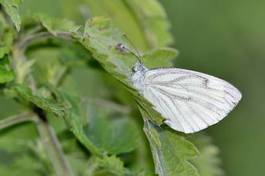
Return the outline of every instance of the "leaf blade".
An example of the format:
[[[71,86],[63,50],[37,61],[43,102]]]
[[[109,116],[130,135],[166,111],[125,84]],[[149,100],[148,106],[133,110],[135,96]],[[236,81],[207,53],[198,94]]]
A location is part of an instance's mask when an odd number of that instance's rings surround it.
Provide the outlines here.
[[[15,75],[13,71],[10,67],[8,57],[7,55],[2,58],[4,59],[0,59],[0,83],[6,83],[12,81],[15,77]]]
[[[194,145],[188,141],[183,137],[169,130],[164,129],[160,129],[147,120],[145,120],[144,130],[146,134],[151,147],[152,152],[156,170],[156,173],[161,176],[175,176],[176,174],[180,176],[199,176],[197,169],[192,165],[189,161],[198,155],[198,152]]]
[[[21,19],[19,13],[19,5],[21,4],[21,0],[0,0],[0,4],[2,4],[7,14],[9,15],[17,30],[18,32],[20,29],[21,23]]]

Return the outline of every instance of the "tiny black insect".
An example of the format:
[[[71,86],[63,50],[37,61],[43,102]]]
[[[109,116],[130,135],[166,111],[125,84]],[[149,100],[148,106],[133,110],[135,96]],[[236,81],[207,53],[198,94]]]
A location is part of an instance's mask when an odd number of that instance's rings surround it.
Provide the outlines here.
[[[115,48],[122,53],[126,53],[127,52],[127,48],[121,43],[118,43]]]

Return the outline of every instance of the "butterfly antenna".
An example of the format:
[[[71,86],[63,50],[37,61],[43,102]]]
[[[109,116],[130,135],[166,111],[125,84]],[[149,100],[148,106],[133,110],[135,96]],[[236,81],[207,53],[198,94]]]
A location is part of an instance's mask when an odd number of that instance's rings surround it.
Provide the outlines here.
[[[139,51],[133,43],[128,37],[126,34],[123,34],[124,37],[132,47],[134,51],[133,51],[128,48],[125,49],[128,51],[136,57],[140,64],[141,62],[142,64],[140,52]],[[135,53],[136,51],[136,55]]]
[[[137,49],[133,43],[127,36],[126,34],[123,34],[124,38],[126,38],[126,39],[131,46],[133,47],[134,51],[133,51],[130,49],[126,47],[121,43],[120,43],[116,45],[116,49],[120,50],[122,53],[125,49],[127,51],[136,57],[139,63],[142,63],[140,53],[138,49],[137,51]],[[89,36],[90,38],[94,38],[93,36]],[[135,53],[136,51],[136,55]]]

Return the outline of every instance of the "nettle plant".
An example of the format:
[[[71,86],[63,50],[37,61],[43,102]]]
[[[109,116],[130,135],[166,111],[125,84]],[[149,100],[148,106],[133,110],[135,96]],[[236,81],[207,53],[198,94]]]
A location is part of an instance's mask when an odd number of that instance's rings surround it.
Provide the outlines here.
[[[139,93],[134,89],[130,80],[133,66],[138,59],[134,56],[138,54],[136,50],[124,35],[126,33],[140,52],[143,63],[150,68],[163,66],[170,67],[177,54],[177,50],[165,47],[173,42],[172,38],[168,30],[169,24],[163,9],[157,1],[149,0],[144,4],[138,0],[128,1],[115,1],[112,6],[102,6],[102,12],[107,7],[110,12],[117,4],[126,3],[126,6],[119,6],[119,18],[114,16],[110,19],[102,17],[89,17],[84,24],[78,25],[73,21],[50,17],[46,14],[33,14],[21,16],[19,10],[20,0],[0,0],[0,100],[0,175],[56,175],[60,176],[85,175],[93,176],[124,175],[198,176],[214,176],[221,175],[223,171],[219,168],[218,149],[212,145],[209,137],[201,134],[185,135],[173,131],[163,124],[163,119]],[[99,14],[101,1],[89,1],[88,6],[95,14]],[[121,43],[135,53],[118,51],[116,46]],[[131,19],[122,18],[123,15],[131,16]],[[132,20],[131,27],[126,20]]]

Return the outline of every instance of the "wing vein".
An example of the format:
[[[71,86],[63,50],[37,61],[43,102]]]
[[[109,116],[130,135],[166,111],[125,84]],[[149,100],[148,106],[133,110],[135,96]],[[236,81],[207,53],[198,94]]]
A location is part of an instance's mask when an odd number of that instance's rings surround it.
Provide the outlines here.
[[[177,105],[175,101],[167,94],[164,92],[156,91],[158,92],[162,95],[167,97],[172,103],[176,109],[179,113],[179,114],[182,118],[184,123],[185,122],[190,128],[191,126],[192,130],[196,131],[196,126],[194,129],[194,127],[185,117],[185,116],[179,107],[181,105]],[[192,123],[194,124],[198,127],[196,123]],[[176,119],[177,119],[177,117],[173,118]]]
[[[153,91],[154,90],[150,89],[150,92],[152,95],[156,100],[159,104],[161,111],[162,111],[164,110],[162,110],[164,106],[163,107],[160,103],[160,100],[164,103],[165,107],[169,113],[167,113],[164,111],[164,114],[171,114],[172,117],[174,117],[174,113],[173,112],[169,107],[170,107],[166,101],[161,98],[160,98],[157,96],[156,95]],[[184,131],[185,131],[185,128],[181,122],[177,119],[176,120]],[[160,93],[159,91],[158,93]],[[167,118],[166,120],[168,120]]]

